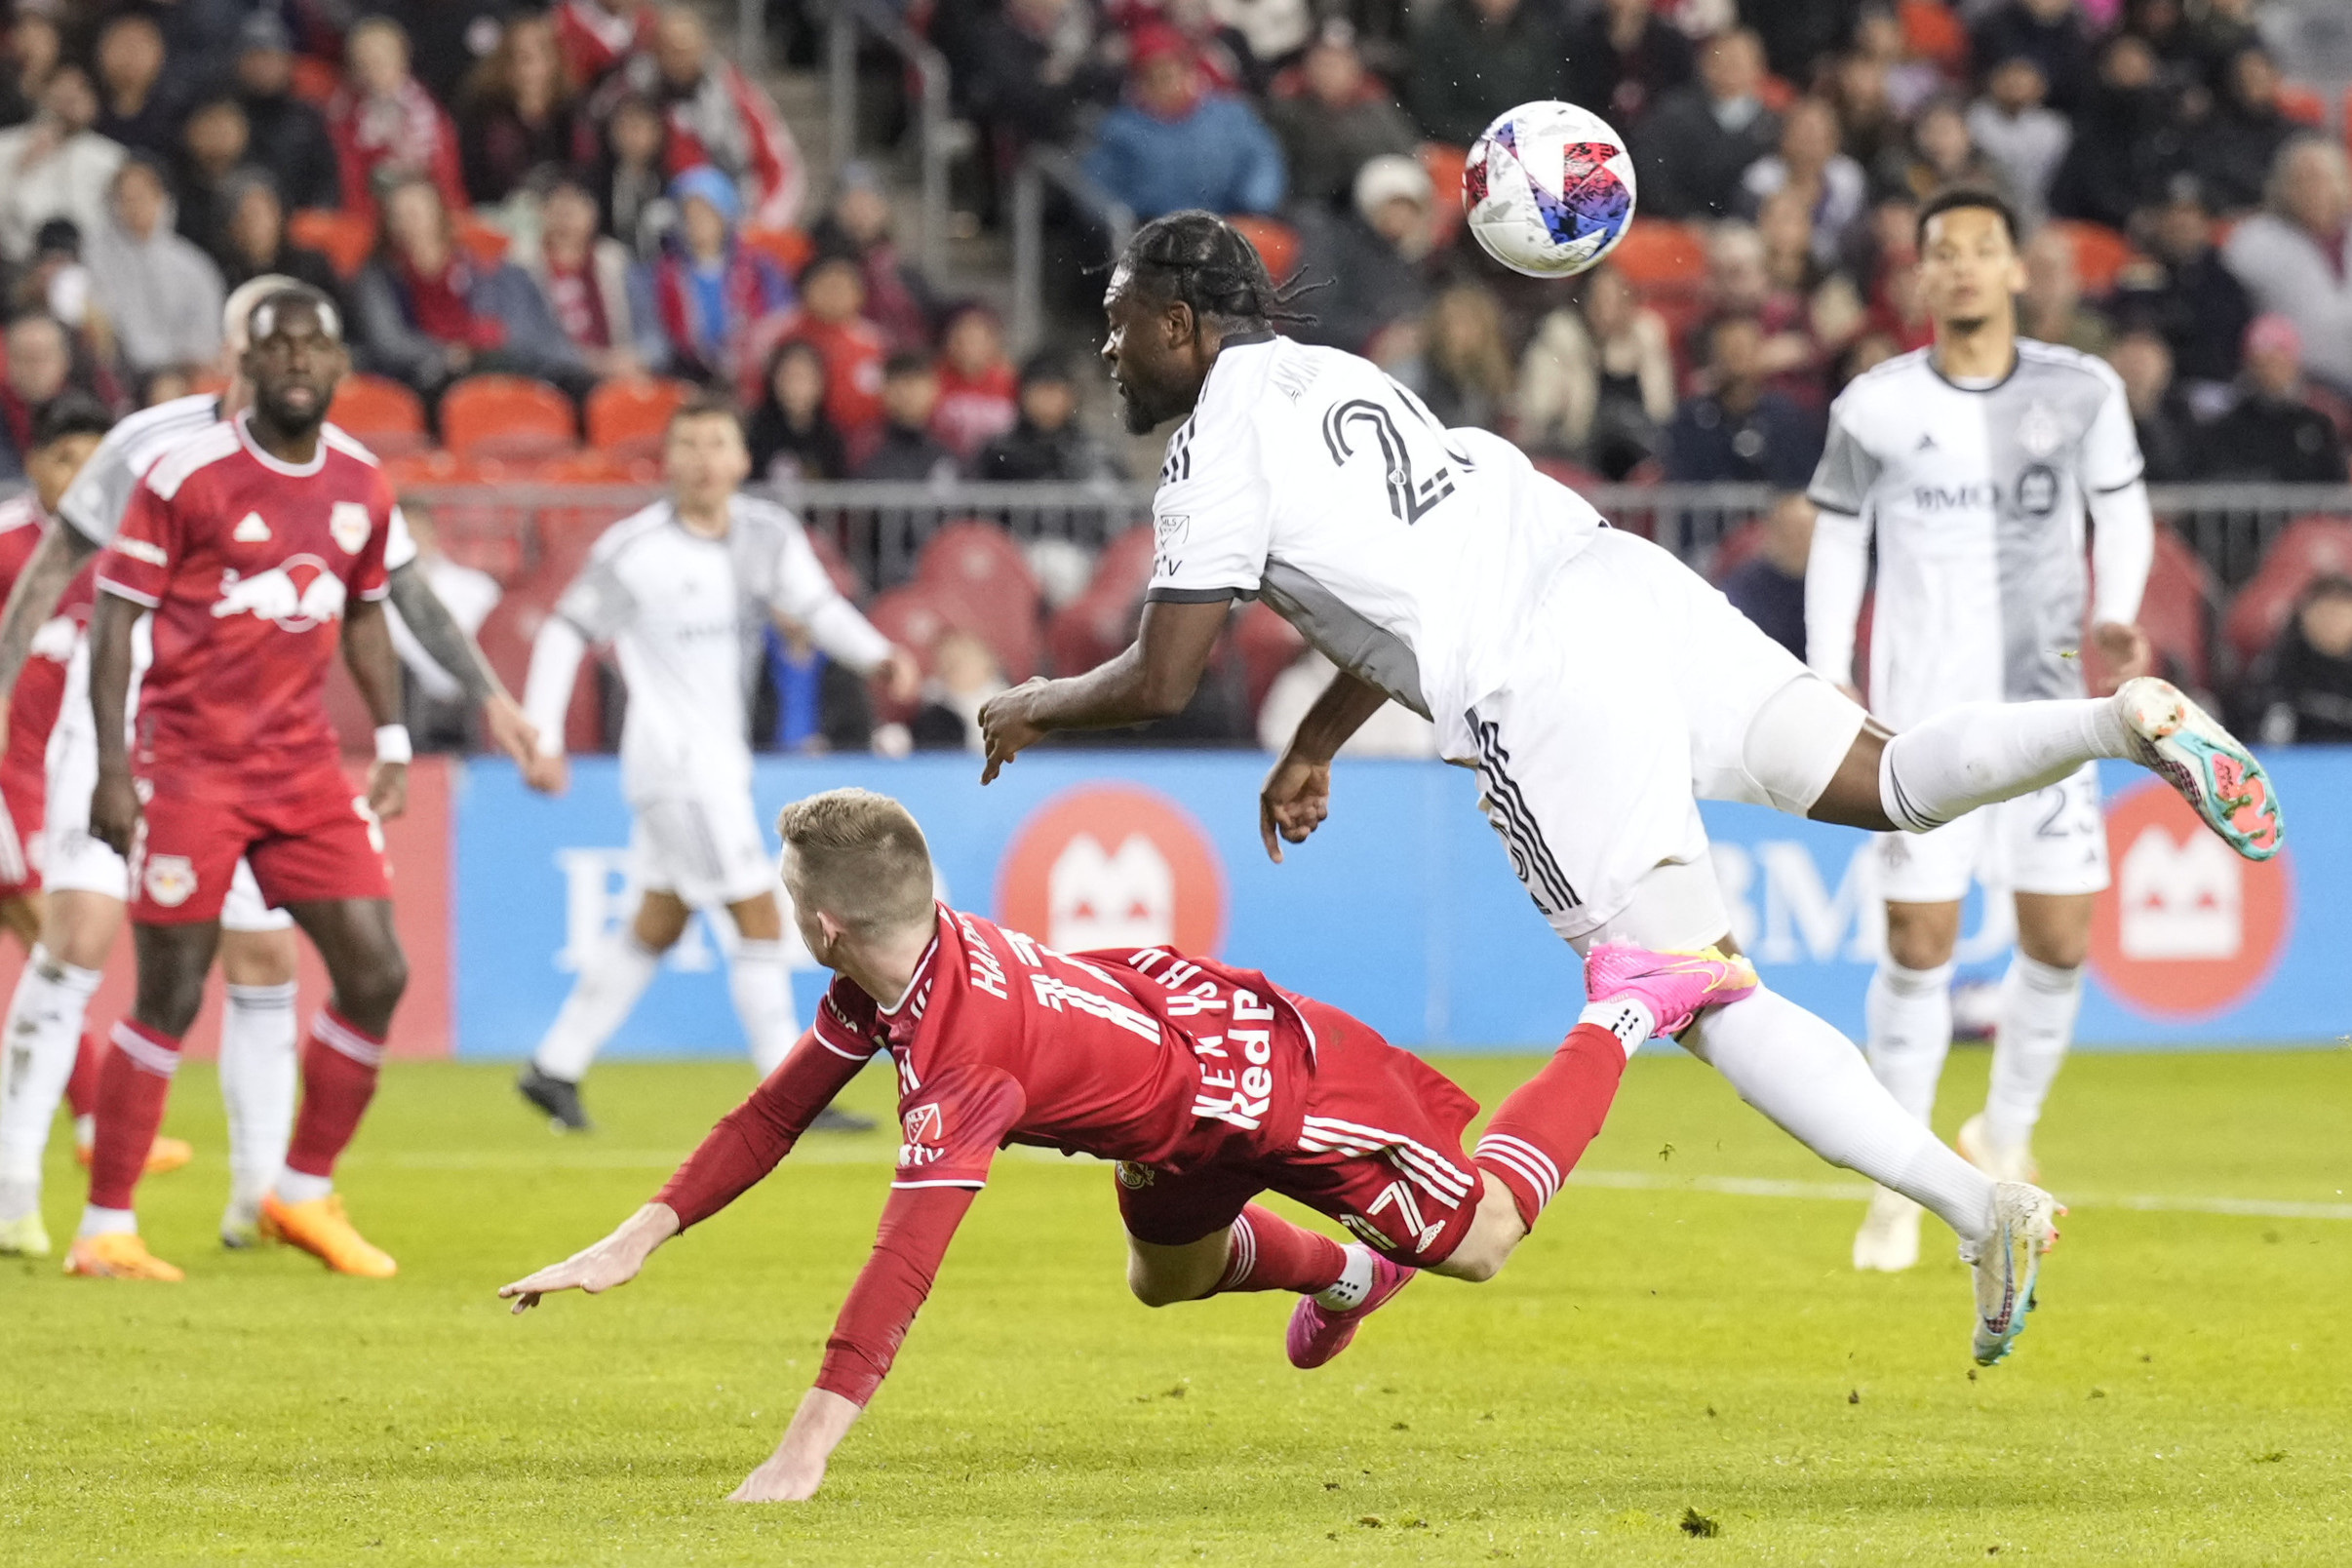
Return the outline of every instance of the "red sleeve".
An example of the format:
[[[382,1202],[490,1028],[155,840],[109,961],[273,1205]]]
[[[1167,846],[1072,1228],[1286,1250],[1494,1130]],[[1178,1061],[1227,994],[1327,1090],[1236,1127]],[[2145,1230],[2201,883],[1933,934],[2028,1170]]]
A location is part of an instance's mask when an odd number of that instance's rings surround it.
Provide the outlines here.
[[[974,1189],[960,1186],[892,1190],[881,1219],[876,1246],[844,1302],[830,1338],[815,1385],[864,1407],[886,1375],[911,1324],[926,1297],[951,1237],[977,1195]]]
[[[720,1211],[775,1167],[813,1119],[865,1066],[864,1056],[852,1058],[821,1042],[813,1030],[805,1033],[778,1068],[737,1108],[721,1120],[653,1198],[676,1211],[683,1231]]]
[[[149,484],[141,483],[135,490],[114,539],[97,561],[97,586],[151,608],[159,604],[167,591],[180,556],[183,543],[179,510],[175,502],[165,500]]]
[[[1000,1068],[974,1063],[956,1066],[901,1096],[902,1140],[893,1188],[984,1187],[994,1155],[1026,1109],[1026,1096],[1019,1082]]]
[[[456,130],[453,120],[447,110],[437,109],[437,133],[432,160],[432,177],[451,213],[463,214],[471,210],[471,199],[463,184]]]
[[[388,478],[378,470],[372,470],[374,480],[373,492],[367,504],[371,524],[369,538],[354,562],[347,582],[350,591],[358,598],[372,601],[384,599],[388,595],[389,583],[386,555],[396,498]]]

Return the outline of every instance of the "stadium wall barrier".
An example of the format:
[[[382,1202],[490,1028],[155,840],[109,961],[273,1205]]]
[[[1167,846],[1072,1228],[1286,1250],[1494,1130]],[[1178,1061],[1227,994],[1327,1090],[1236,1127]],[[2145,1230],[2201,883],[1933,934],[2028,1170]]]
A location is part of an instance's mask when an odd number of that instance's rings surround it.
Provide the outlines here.
[[[1559,1039],[1581,1000],[1578,963],[1531,908],[1475,804],[1474,777],[1440,764],[1364,761],[1338,765],[1332,820],[1276,867],[1259,845],[1254,798],[1267,762],[1256,754],[1035,751],[983,790],[969,756],[763,760],[755,783],[762,816],[807,793],[853,782],[899,796],[926,826],[947,896],[1069,949],[1166,941],[1222,955],[1353,1011],[1398,1042],[1444,1050],[1543,1048]],[[2325,890],[2352,881],[2352,823],[2331,805],[2352,798],[2352,749],[2301,749],[2268,758],[2289,814],[2289,849],[2265,866],[2239,861],[2142,771],[2118,764],[2105,777],[2116,885],[2100,902],[2081,1039],[2093,1049],[2334,1041],[2352,1028],[2352,1008],[2334,983],[2352,942],[2352,910]],[[449,1046],[424,1039],[428,1019],[403,1014],[404,1048],[484,1059],[526,1055],[558,1008],[583,954],[628,913],[628,815],[610,759],[579,759],[564,800],[532,797],[503,761],[464,763],[452,778]],[[1855,1034],[1883,928],[1867,836],[1740,805],[1705,807],[1737,933],[1773,985]],[[610,1051],[615,1055],[727,1054],[742,1049],[723,976],[725,920],[698,918]],[[1961,956],[1966,975],[1998,976],[2010,937],[2009,902],[1971,897]],[[804,1019],[825,977],[798,952],[795,992]],[[423,887],[403,868],[403,897]]]

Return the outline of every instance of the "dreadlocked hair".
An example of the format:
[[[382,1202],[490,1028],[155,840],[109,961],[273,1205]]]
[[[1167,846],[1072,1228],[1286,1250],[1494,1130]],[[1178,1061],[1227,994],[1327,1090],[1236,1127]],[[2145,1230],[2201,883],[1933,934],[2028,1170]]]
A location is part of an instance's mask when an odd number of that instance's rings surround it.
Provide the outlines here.
[[[1201,209],[1167,213],[1137,229],[1122,258],[1133,277],[1145,281],[1159,295],[1188,304],[1196,319],[1259,329],[1272,323],[1312,324],[1316,318],[1289,307],[1303,294],[1330,285],[1328,280],[1301,286],[1296,274],[1277,288],[1253,243],[1225,219]]]

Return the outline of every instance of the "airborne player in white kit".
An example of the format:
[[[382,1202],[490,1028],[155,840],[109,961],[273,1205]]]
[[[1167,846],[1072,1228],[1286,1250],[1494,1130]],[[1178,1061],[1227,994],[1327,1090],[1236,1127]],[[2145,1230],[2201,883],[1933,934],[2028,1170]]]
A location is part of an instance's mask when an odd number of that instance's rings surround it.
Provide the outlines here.
[[[671,497],[617,523],[597,541],[586,567],[560,599],[535,640],[525,697],[542,751],[528,774],[534,787],[557,793],[565,787],[564,720],[581,659],[592,643],[613,642],[630,696],[621,744],[622,783],[634,815],[632,882],[642,898],[632,923],[582,963],[573,991],[518,1080],[519,1091],[566,1130],[588,1127],[577,1087],[597,1052],[625,1020],[696,908],[725,907],[740,936],[729,960],[731,996],[762,1076],[774,1069],[797,1039],[770,853],[752,803],[748,701],[760,639],[771,613],[798,621],[820,648],[861,674],[887,671],[898,698],[912,697],[920,678],[913,655],[894,647],[837,591],[797,520],[777,506],[736,493],[750,470],[740,423],[723,404],[689,403],[672,418],[664,443]]]
[[[1965,703],[2081,697],[2086,689],[2078,649],[2088,599],[2093,639],[2122,681],[2148,671],[2148,642],[2135,625],[2154,545],[2141,461],[2121,379],[2099,359],[2017,335],[2014,295],[2025,284],[2012,213],[1995,195],[1956,188],[1931,199],[1918,218],[1921,283],[1937,342],[1862,374],[1834,403],[1826,450],[1809,492],[1820,511],[1806,585],[1810,666],[1828,682],[1848,685],[1873,530],[1879,567],[1868,689],[1871,712],[1899,731]],[[1963,896],[1990,855],[2015,898],[2019,950],[2003,983],[1986,1109],[1960,1127],[1959,1151],[1999,1180],[2035,1180],[2029,1137],[2071,1039],[2096,894],[2108,885],[2107,850],[2095,763],[2044,788],[1922,834],[1887,834],[1878,844],[1888,941],[1869,991],[1867,1047],[1873,1071],[1910,1114],[1927,1120],[1952,1033],[1950,983]],[[1918,1259],[1919,1208],[1882,1187],[1853,1245],[1856,1268],[1898,1272]],[[2085,571],[2085,516],[2096,526],[2092,581]],[[2275,839],[2236,847],[2265,857]]]
[[[1333,752],[1379,706],[1393,699],[1436,722],[1444,757],[1479,772],[1484,806],[1539,910],[1580,951],[1602,941],[1669,952],[1728,944],[1730,921],[1709,864],[1697,798],[1736,799],[1874,831],[1922,831],[2069,776],[2096,757],[2130,759],[2158,769],[2233,843],[2273,806],[2253,757],[2170,686],[2141,679],[2110,700],[1962,705],[1893,737],[1832,685],[1812,674],[1666,551],[1607,527],[1577,494],[1538,474],[1516,449],[1484,431],[1442,429],[1417,399],[1360,357],[1295,344],[1271,329],[1281,302],[1249,242],[1212,214],[1180,212],[1143,226],[1111,278],[1105,351],[1138,434],[1177,418],[1155,502],[1157,561],[1136,645],[1089,675],[1015,687],[983,710],[988,776],[1046,732],[1135,724],[1175,713],[1188,701],[1236,597],[1261,596],[1340,667],[1262,790],[1261,824],[1270,854],[1306,839],[1328,812]],[[1941,1145],[1885,1090],[1844,1036],[1785,999],[1764,989],[1701,1012],[1681,1042],[1725,1075],[1744,1098],[1818,1153],[1919,1200],[1952,1226],[1976,1274],[1975,1355],[1997,1361],[2020,1328],[2058,1208],[2037,1187],[1994,1180]],[[1512,1194],[1531,1217],[1564,1169],[1531,1132],[1517,1146]],[[1550,1094],[1557,1055],[1505,1109]]]

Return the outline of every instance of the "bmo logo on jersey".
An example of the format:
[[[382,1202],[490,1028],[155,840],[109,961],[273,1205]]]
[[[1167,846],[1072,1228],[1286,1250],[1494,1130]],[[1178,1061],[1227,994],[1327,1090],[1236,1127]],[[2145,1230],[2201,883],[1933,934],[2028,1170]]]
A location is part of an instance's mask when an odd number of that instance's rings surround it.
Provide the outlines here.
[[[1225,891],[1221,861],[1204,832],[1179,805],[1155,792],[1129,784],[1075,788],[1046,801],[1020,826],[1002,861],[998,889],[999,920],[1008,927],[1041,934],[1048,946],[1060,951],[1168,946],[1200,955],[1213,954],[1222,935]]]
[[[300,633],[341,617],[346,604],[346,584],[320,557],[302,552],[276,567],[247,575],[229,568],[222,572],[220,595],[210,610],[215,619],[249,614],[273,622],[286,631]]]
[[[2117,801],[2109,809],[2107,826],[2116,881],[2095,909],[2091,961],[2101,982],[2125,1004],[2147,1015],[2190,1020],[2221,1011],[2245,1000],[2263,984],[2285,948],[2292,921],[2292,878],[2286,851],[2268,862],[2245,862],[2204,827],[2172,789],[2148,782]]]

